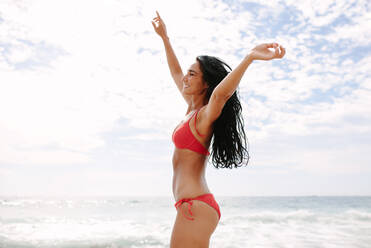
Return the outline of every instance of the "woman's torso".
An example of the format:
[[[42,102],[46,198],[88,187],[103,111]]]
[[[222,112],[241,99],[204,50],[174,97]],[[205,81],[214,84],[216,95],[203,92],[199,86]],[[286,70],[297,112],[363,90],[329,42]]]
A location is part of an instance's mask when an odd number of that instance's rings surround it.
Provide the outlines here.
[[[172,187],[175,200],[177,201],[183,198],[192,198],[203,194],[210,193],[210,192],[205,179],[205,171],[208,157],[203,154],[187,149],[180,149],[175,146],[172,160],[173,166],[173,180]],[[201,108],[197,114],[196,131],[195,126],[195,114],[197,110],[189,111],[183,120],[174,130],[174,131],[181,127],[182,123],[188,124],[193,135],[200,143],[204,147],[208,149],[211,140],[212,132],[212,127],[207,125],[202,118],[202,114],[203,108]],[[205,136],[202,137],[197,134],[197,131]],[[188,121],[189,119],[189,123],[185,123]]]

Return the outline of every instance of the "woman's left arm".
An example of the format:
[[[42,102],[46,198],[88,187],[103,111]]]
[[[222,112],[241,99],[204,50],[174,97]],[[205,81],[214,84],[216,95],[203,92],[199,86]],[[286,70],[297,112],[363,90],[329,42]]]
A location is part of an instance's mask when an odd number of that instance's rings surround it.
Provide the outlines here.
[[[211,95],[204,114],[205,118],[210,124],[214,122],[220,115],[225,105],[228,100],[234,93],[237,88],[244,73],[253,60],[269,60],[277,58],[282,58],[285,54],[285,49],[281,46],[276,43],[265,43],[257,46],[251,50],[249,54],[245,57],[241,63],[224,78],[213,91],[212,95]],[[267,48],[273,48],[275,49],[274,53]],[[278,50],[278,46],[279,47],[281,51]]]
[[[280,59],[285,55],[286,51],[282,46],[277,43],[263,43],[253,48],[250,52],[237,67],[228,74],[218,85],[213,91],[212,95],[216,96],[221,99],[229,99],[234,93],[237,88],[244,73],[253,60],[269,60],[278,58]],[[273,48],[276,50],[273,52],[267,48]]]

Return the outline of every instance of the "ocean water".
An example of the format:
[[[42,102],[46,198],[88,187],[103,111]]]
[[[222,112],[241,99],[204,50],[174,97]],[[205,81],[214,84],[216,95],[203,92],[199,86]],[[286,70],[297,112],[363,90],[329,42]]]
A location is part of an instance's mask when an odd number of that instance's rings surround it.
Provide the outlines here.
[[[103,197],[58,198],[32,197],[0,197],[0,248],[22,248],[37,247],[88,248],[152,248],[169,247],[170,238],[176,214],[175,203],[171,197]],[[371,248],[371,197],[219,197],[213,194],[220,206],[222,216],[218,226],[210,240],[210,248],[280,247],[359,248]]]

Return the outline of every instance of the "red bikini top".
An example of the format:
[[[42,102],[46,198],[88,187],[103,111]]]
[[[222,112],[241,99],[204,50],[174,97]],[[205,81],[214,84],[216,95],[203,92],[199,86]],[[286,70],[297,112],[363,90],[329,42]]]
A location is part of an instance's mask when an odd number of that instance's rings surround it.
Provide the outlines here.
[[[177,128],[180,124],[176,127],[173,133],[172,138],[173,142],[177,148],[184,149],[188,149],[193,151],[199,153],[206,155],[210,155],[209,151],[196,139],[192,132],[190,128],[189,123],[192,118],[194,114],[184,123],[180,125],[182,126],[178,129]],[[194,113],[196,113],[195,122],[195,129],[197,133],[201,137],[206,135],[202,135],[197,131],[196,124],[197,118],[197,114],[199,110],[198,110]]]

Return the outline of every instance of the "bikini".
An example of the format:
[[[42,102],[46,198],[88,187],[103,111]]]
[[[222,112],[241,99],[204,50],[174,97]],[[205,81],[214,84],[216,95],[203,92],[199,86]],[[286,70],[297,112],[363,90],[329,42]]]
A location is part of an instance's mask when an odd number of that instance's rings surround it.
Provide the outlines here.
[[[209,151],[195,138],[189,126],[189,123],[192,118],[194,114],[193,114],[185,123],[179,125],[181,126],[178,130],[177,128],[179,124],[173,132],[172,139],[176,147],[180,149],[188,149],[198,153],[206,155],[210,155]],[[202,137],[206,136],[199,133],[196,128],[197,114],[199,110],[198,110],[194,113],[196,114],[195,121],[195,128],[198,135]]]
[[[199,110],[197,110],[186,122],[177,126],[172,134],[172,138],[173,142],[177,148],[182,149],[186,149],[205,155],[210,155],[209,151],[196,139],[192,132],[190,128],[189,123],[192,118],[194,114],[196,114],[195,119],[195,129],[198,135],[202,137],[205,136],[200,134],[197,130],[196,125],[197,118],[197,114]],[[181,199],[174,204],[177,210],[182,203],[186,202],[189,204],[188,209],[191,216],[193,216],[191,209],[192,204],[193,204],[192,200],[197,200],[202,201],[214,208],[218,214],[220,220],[221,215],[219,206],[215,200],[214,196],[210,192],[193,198],[185,198]],[[183,215],[190,220],[194,220],[194,218],[187,217],[183,211]],[[180,126],[180,128],[177,127]]]

